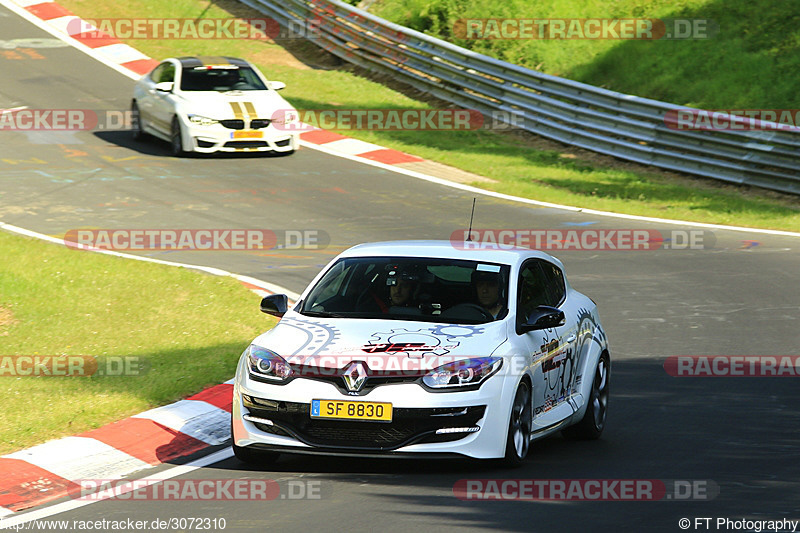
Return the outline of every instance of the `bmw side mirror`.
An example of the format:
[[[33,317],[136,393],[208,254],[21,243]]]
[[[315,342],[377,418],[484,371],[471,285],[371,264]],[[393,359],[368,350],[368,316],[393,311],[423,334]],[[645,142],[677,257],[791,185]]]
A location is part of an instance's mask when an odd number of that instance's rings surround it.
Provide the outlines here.
[[[158,91],[163,92],[172,92],[174,86],[174,82],[160,82],[155,85],[155,89]]]
[[[260,310],[264,313],[279,317],[283,317],[288,310],[288,299],[286,295],[282,294],[278,294],[274,295],[269,295],[263,298],[260,305]]]
[[[283,89],[287,86],[284,82],[278,81],[270,81],[269,83],[269,87],[273,90],[278,91]]]
[[[519,325],[517,329],[519,333],[525,333],[530,331],[554,328],[565,324],[565,315],[563,311],[554,307],[541,305],[535,308],[530,314],[525,322]]]

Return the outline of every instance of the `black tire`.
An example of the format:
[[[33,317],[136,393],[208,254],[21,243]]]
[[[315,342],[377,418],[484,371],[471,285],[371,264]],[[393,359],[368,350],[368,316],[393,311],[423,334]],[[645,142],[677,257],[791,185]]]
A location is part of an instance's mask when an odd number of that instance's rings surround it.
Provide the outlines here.
[[[138,141],[143,140],[146,134],[144,132],[142,128],[141,119],[141,115],[137,103],[133,102],[131,106],[131,122],[132,136],[134,140]]]
[[[170,154],[176,157],[180,157],[184,155],[183,143],[180,123],[177,117],[173,117],[171,125],[170,146]]]
[[[562,434],[567,438],[577,440],[594,440],[600,437],[605,427],[607,416],[609,393],[610,367],[610,357],[604,352],[598,361],[585,415],[578,423],[563,430]]]
[[[530,447],[530,440],[532,429],[531,402],[531,388],[527,381],[523,380],[517,388],[512,406],[507,436],[505,457],[502,462],[507,467],[518,467],[526,460]]]
[[[279,453],[255,449],[251,447],[243,447],[237,446],[233,440],[233,424],[231,420],[231,446],[235,457],[244,463],[256,466],[268,466],[276,462],[280,455]]]

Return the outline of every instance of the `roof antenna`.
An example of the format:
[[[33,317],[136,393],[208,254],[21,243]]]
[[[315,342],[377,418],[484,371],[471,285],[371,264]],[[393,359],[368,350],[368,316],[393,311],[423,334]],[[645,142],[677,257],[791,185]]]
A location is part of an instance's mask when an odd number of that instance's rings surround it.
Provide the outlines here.
[[[471,214],[468,232],[465,242],[470,242],[472,241],[471,237],[471,233],[474,215],[475,205],[476,201],[476,197],[473,197],[472,213]]]

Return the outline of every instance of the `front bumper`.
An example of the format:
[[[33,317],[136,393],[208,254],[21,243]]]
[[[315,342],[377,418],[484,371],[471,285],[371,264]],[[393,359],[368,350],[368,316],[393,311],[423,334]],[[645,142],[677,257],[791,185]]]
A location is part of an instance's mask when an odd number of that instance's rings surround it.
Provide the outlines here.
[[[207,126],[201,126],[184,120],[183,137],[185,148],[200,153],[227,152],[263,152],[267,151],[282,152],[290,152],[296,150],[299,144],[299,134],[276,129],[273,125],[256,130],[230,129],[218,124]]]
[[[251,380],[241,360],[234,385],[233,410],[233,437],[235,444],[288,453],[313,453],[339,455],[384,456],[409,455],[419,457],[433,455],[452,455],[479,458],[498,458],[504,455],[511,396],[507,391],[515,385],[506,383],[510,379],[502,372],[489,378],[478,390],[450,392],[429,392],[414,383],[386,385],[375,388],[365,396],[347,396],[330,383],[298,378],[285,385],[274,385]],[[387,402],[393,405],[392,422],[315,419],[310,418],[310,403],[311,399]]]

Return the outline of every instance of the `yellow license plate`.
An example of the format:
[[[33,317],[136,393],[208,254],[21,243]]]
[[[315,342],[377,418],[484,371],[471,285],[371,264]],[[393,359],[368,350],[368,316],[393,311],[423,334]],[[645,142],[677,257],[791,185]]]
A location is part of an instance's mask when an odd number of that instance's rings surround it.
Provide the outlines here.
[[[240,131],[236,131],[232,132],[232,139],[242,139],[263,138],[263,132],[259,131],[242,130]]]
[[[315,418],[361,420],[390,422],[392,419],[392,403],[386,403],[351,401],[311,400],[310,417]]]

